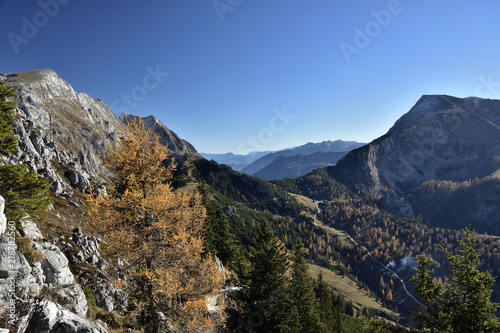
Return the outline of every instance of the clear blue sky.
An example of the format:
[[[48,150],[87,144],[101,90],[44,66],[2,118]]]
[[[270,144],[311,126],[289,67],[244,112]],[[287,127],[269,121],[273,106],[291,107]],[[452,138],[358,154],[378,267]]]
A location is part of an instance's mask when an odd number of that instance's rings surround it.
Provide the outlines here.
[[[145,116],[154,114],[170,128],[203,152],[217,153],[226,152],[245,153],[251,150],[272,150],[314,142],[336,139],[370,141],[385,133],[399,117],[409,110],[423,94],[448,94],[460,97],[473,96],[500,98],[500,0],[469,1],[419,0],[360,1],[346,0],[222,0],[218,1],[154,0],[143,1],[133,0],[0,0],[0,73],[15,72],[41,68],[53,69],[79,92],[84,92],[113,106],[117,114],[125,111]]]

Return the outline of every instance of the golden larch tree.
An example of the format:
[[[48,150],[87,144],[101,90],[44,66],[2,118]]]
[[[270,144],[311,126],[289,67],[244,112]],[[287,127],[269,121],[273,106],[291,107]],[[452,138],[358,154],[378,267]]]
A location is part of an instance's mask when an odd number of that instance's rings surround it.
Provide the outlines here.
[[[222,303],[216,313],[209,313],[207,306],[207,299],[213,299],[223,287],[224,276],[210,256],[203,255],[203,224],[205,213],[199,195],[185,191],[174,191],[171,184],[172,174],[175,166],[167,148],[160,143],[158,136],[145,126],[143,120],[134,120],[129,123],[119,143],[109,148],[102,164],[113,174],[114,186],[108,196],[89,197],[89,220],[96,233],[100,234],[105,241],[104,253],[111,262],[117,264],[120,258],[123,263],[121,269],[127,276],[126,281],[116,280],[120,286],[136,293],[139,291],[144,301],[138,301],[137,308],[149,312],[154,333],[159,332],[160,326],[159,312],[163,313],[167,319],[168,330],[193,332],[209,330],[224,323]]]

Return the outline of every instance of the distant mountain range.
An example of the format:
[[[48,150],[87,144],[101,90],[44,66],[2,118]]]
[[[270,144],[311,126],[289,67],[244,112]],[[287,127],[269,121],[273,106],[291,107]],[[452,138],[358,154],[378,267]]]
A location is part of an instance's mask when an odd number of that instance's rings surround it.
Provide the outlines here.
[[[347,141],[338,140],[334,141],[325,141],[318,143],[314,143],[310,142],[304,145],[278,151],[266,152],[255,152],[245,155],[235,155],[231,153],[225,154],[200,154],[207,159],[212,159],[219,163],[229,165],[234,169],[250,175],[258,177],[265,180],[275,180],[285,178],[292,178],[299,177],[317,168],[334,165],[340,159],[348,152],[366,144],[353,141]]]
[[[240,171],[244,168],[252,163],[256,160],[274,151],[262,151],[260,152],[254,151],[245,155],[241,155],[232,153],[214,154],[208,153],[200,153],[200,155],[208,160],[213,160],[220,164],[225,164],[229,166],[235,170]]]

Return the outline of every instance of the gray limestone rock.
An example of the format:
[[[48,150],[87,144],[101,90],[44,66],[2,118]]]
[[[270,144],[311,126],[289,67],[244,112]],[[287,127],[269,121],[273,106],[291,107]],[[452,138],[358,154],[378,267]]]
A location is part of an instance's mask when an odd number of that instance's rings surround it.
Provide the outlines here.
[[[34,241],[38,241],[42,239],[43,237],[38,228],[36,224],[31,217],[24,217],[20,219],[20,223],[22,227],[22,235],[29,238]]]
[[[68,178],[71,185],[76,188],[82,191],[84,191],[89,188],[90,188],[90,182],[87,177],[82,174],[82,173],[75,171],[74,171],[69,174]]]
[[[37,333],[41,332],[66,333],[107,333],[106,329],[99,324],[91,322],[77,315],[57,304],[51,301],[43,300],[35,307],[33,312],[25,320],[27,324],[19,329],[19,333]]]
[[[237,209],[234,206],[228,205],[227,206],[223,208],[223,213],[227,216],[229,217],[234,216],[234,215],[239,216],[240,214]]]
[[[410,218],[414,218],[415,216],[412,208],[410,204],[405,201],[392,190],[385,194],[379,202],[379,205],[384,209],[394,214]]]
[[[41,264],[42,269],[46,278],[46,284],[50,287],[65,286],[75,284],[75,279],[68,266],[68,260],[58,247],[47,242],[35,244],[35,249],[42,253],[43,253],[43,260]]]
[[[143,119],[147,127],[153,129],[154,132],[159,135],[160,141],[163,145],[167,146],[174,154],[198,154],[195,148],[188,142],[179,138],[176,133],[167,128],[159,119],[154,116],[149,116],[140,119]],[[134,120],[138,118],[138,116],[123,113],[120,116],[120,120],[125,124],[130,121]]]
[[[71,311],[84,318],[86,317],[88,309],[88,305],[86,297],[82,289],[79,284],[75,284],[61,289],[58,289],[55,293],[58,303],[64,306]]]
[[[95,254],[100,257],[99,251],[99,247],[100,239],[94,236],[90,237],[83,234],[81,229],[76,227],[73,231],[73,235],[72,239],[74,244],[81,247],[84,252],[85,255],[90,255]]]
[[[22,254],[18,252],[14,240],[8,237],[4,237],[0,236],[0,298],[1,302],[5,302],[5,298],[8,296],[21,299],[24,301],[28,300],[30,296],[37,295],[41,289],[41,285],[37,284],[36,278],[32,274],[32,269]]]
[[[110,312],[114,310],[114,299],[107,288],[101,288],[103,289],[97,291],[96,294],[96,300],[97,304],[105,309]]]

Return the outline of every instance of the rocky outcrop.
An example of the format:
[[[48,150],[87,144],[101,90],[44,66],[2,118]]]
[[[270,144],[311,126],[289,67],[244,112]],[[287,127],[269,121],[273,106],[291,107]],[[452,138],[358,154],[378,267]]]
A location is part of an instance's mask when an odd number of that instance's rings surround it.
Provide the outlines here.
[[[58,286],[68,286],[76,283],[74,276],[68,267],[69,261],[58,247],[48,242],[42,242],[40,243],[35,243],[34,249],[43,254],[43,261],[41,262],[41,266],[45,279],[45,284],[50,288],[54,288]]]
[[[0,301],[4,304],[8,304],[12,299],[16,307],[16,313],[20,318],[18,322],[19,328],[26,327],[26,333],[36,329],[40,330],[39,322],[46,322],[49,327],[55,329],[62,327],[69,329],[75,329],[79,332],[88,332],[84,329],[95,329],[94,324],[85,320],[88,309],[88,305],[86,297],[81,286],[77,283],[74,275],[69,268],[69,261],[61,248],[69,249],[76,246],[82,249],[82,263],[85,259],[83,253],[98,253],[98,243],[97,239],[83,235],[80,231],[74,239],[80,244],[64,242],[63,238],[54,239],[50,242],[43,240],[40,232],[31,218],[27,217],[21,220],[24,237],[30,238],[33,242],[33,249],[41,254],[41,260],[29,263],[19,251],[13,237],[0,237]],[[117,303],[121,309],[127,304],[127,296],[122,290],[111,287],[111,281],[102,279],[103,288],[110,296],[107,300],[111,312]],[[37,304],[43,294],[51,294],[51,300]],[[103,258],[98,258],[98,262],[103,262]],[[103,271],[104,267],[97,270]]]
[[[56,332],[75,333],[104,333],[108,331],[99,324],[91,322],[64,308],[58,304],[47,300],[43,300],[38,304],[36,305],[28,317],[24,319],[25,323],[23,323],[18,332],[21,333]]]
[[[411,205],[402,198],[396,194],[393,190],[391,190],[387,193],[379,200],[378,205],[382,208],[394,214],[410,218],[416,217],[411,206]]]
[[[58,194],[68,191],[73,187],[83,190],[87,189],[91,184],[97,186],[102,183],[103,171],[100,165],[99,151],[105,151],[108,145],[117,141],[119,128],[122,124],[113,112],[104,102],[94,99],[83,93],[77,93],[67,82],[63,80],[53,71],[44,69],[18,73],[6,74],[0,74],[0,80],[4,79],[15,88],[19,96],[19,100],[16,112],[17,116],[14,133],[18,136],[20,149],[11,162],[21,162],[29,165],[49,180],[52,186],[51,190]]]
[[[240,214],[238,210],[234,207],[234,206],[228,205],[223,208],[223,212],[226,216],[230,217],[235,216],[240,216]]]
[[[38,282],[36,277],[32,274],[32,268],[23,255],[17,251],[17,246],[14,241],[14,239],[0,236],[0,304],[7,304],[10,299],[18,300],[21,302],[28,302],[31,295],[36,295],[40,292],[42,288]]]

